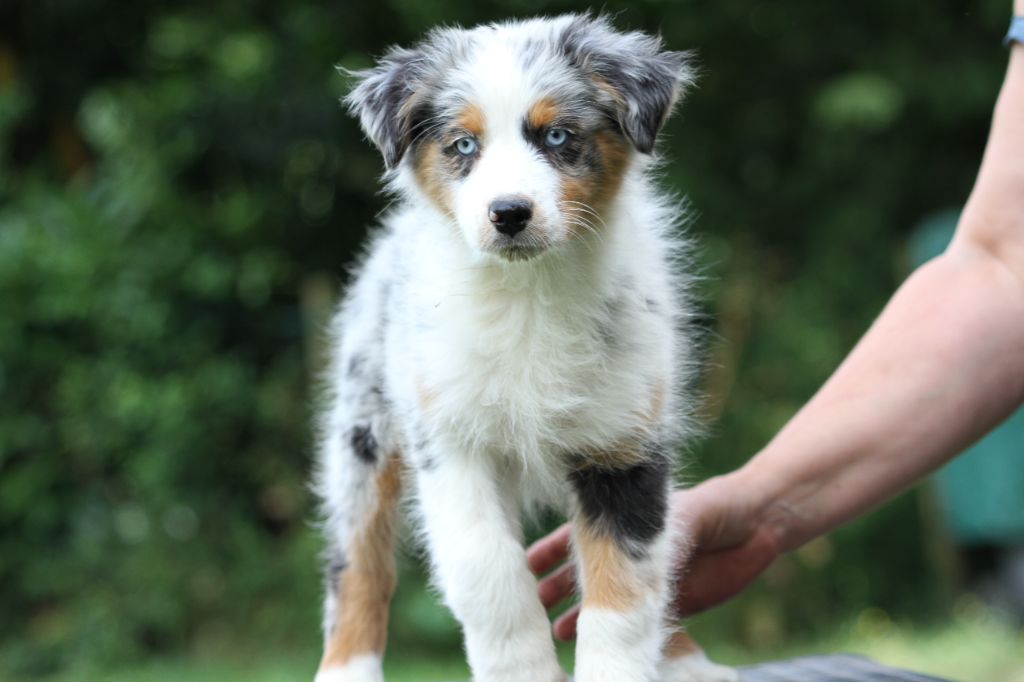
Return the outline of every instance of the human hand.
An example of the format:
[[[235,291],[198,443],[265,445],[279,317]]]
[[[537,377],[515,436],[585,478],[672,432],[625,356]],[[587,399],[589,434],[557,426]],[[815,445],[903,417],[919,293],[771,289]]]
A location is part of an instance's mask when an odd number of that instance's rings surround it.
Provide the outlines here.
[[[752,496],[738,482],[736,474],[710,480],[691,489],[677,492],[673,495],[670,522],[692,550],[681,554],[678,574],[682,577],[673,590],[673,605],[680,616],[699,612],[725,601],[739,593],[770,565],[782,550],[781,536],[762,509],[751,501]],[[530,568],[537,575],[548,573],[539,583],[539,596],[546,608],[551,608],[572,594],[576,585],[573,562],[567,560],[569,553],[570,524],[565,524],[531,546],[527,555]],[[555,636],[562,641],[575,637],[579,607],[575,606],[556,620],[553,627]]]

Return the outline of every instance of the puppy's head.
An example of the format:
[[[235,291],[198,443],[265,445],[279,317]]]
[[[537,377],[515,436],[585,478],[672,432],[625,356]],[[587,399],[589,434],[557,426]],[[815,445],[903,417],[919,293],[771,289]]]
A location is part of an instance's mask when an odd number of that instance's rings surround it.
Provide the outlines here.
[[[405,192],[418,192],[455,223],[473,250],[509,260],[522,260],[569,241],[603,230],[602,214],[615,197],[635,155],[652,153],[657,135],[684,87],[694,80],[688,53],[663,51],[660,39],[645,34],[616,32],[604,17],[567,16],[486,26],[470,30],[438,29],[414,49],[392,49],[373,69],[355,73],[359,83],[345,100],[383,156],[393,183]]]

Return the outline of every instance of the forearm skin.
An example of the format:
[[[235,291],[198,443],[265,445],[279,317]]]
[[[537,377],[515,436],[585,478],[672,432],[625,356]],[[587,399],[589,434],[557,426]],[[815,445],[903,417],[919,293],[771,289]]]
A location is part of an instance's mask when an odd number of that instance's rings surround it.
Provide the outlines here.
[[[819,392],[757,457],[736,474],[744,480],[743,489],[759,491],[759,502],[783,549],[791,549],[837,526],[905,488],[928,472],[934,470],[1009,415],[1024,399],[1024,290],[1010,273],[986,255],[948,253],[920,269],[906,283],[847,360]]]
[[[1015,45],[1007,77],[995,111],[989,143],[977,182],[950,248],[944,254],[920,268],[902,286],[862,340],[826,384],[759,455],[730,477],[753,503],[783,549],[791,549],[839,525],[898,493],[963,450],[1008,416],[1024,401],[1024,46]],[[1016,11],[1024,14],[1024,0],[1016,0]]]

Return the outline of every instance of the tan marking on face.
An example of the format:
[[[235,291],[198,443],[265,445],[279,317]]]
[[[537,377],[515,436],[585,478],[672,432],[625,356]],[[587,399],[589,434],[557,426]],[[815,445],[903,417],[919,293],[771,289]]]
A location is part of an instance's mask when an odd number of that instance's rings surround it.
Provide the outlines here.
[[[692,655],[701,652],[702,649],[691,636],[680,630],[676,630],[671,634],[662,647],[662,653],[665,658],[677,658]]]
[[[482,137],[485,129],[485,120],[483,112],[476,104],[467,104],[459,113],[455,118],[455,124],[479,139]]]
[[[601,208],[608,205],[620,188],[629,157],[629,146],[616,134],[609,131],[600,131],[594,134],[594,143],[601,161],[601,169],[593,175],[593,179],[590,185],[589,203],[596,208]]]
[[[533,129],[542,129],[547,127],[556,121],[561,112],[556,102],[549,98],[542,98],[534,103],[529,109],[527,113],[526,120],[529,127]]]
[[[597,228],[601,224],[579,204],[599,212],[607,207],[620,189],[630,156],[629,146],[618,135],[609,131],[599,131],[594,134],[591,142],[599,160],[599,168],[577,176],[564,175],[562,179],[561,198],[567,208],[563,209],[571,216],[575,215]],[[574,235],[581,236],[590,231],[586,228],[577,225],[571,228]],[[570,226],[576,221],[570,220]]]
[[[612,538],[591,528],[579,520],[577,526],[575,543],[579,557],[583,591],[582,606],[587,607],[604,608],[616,611],[624,611],[634,608],[645,590],[629,559]]]
[[[402,461],[398,454],[393,454],[376,477],[377,498],[364,526],[349,548],[346,567],[340,574],[334,587],[336,598],[333,629],[328,637],[319,670],[342,666],[354,656],[371,653],[382,654],[386,645],[388,608],[397,581],[395,571],[393,543],[395,512],[401,489]]]
[[[448,217],[453,217],[452,204],[448,184],[451,179],[450,169],[443,156],[440,145],[436,140],[429,140],[417,146],[413,159],[414,175],[418,183],[430,201]]]

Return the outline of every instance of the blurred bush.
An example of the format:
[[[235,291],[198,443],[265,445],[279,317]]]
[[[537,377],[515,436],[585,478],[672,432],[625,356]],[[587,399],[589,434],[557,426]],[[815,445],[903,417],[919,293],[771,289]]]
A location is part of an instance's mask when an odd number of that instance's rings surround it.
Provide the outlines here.
[[[310,465],[309,415],[321,320],[355,250],[385,200],[377,194],[379,159],[336,104],[346,85],[332,65],[362,66],[392,42],[408,42],[436,24],[585,9],[580,3],[496,0],[468,5],[452,0],[319,3],[310,0],[122,3],[112,0],[12,0],[0,5],[0,605],[0,676],[110,663],[146,653],[243,641],[310,642],[317,638],[320,584],[311,500],[305,485]],[[870,321],[899,279],[904,232],[924,213],[964,200],[976,168],[1005,59],[998,43],[1008,2],[782,2],[662,3],[606,3],[620,25],[661,31],[671,47],[698,47],[703,65],[702,83],[669,127],[667,184],[686,190],[696,209],[706,275],[702,303],[712,330],[705,390],[713,437],[696,446],[691,480],[738,465],[765,443],[822,381]],[[927,548],[927,521],[915,497],[906,499],[782,561],[760,586],[720,615],[722,629],[749,646],[769,646],[872,605],[902,617],[939,610],[942,585]],[[454,626],[424,592],[418,569],[408,566],[393,628],[399,641],[454,646]]]

